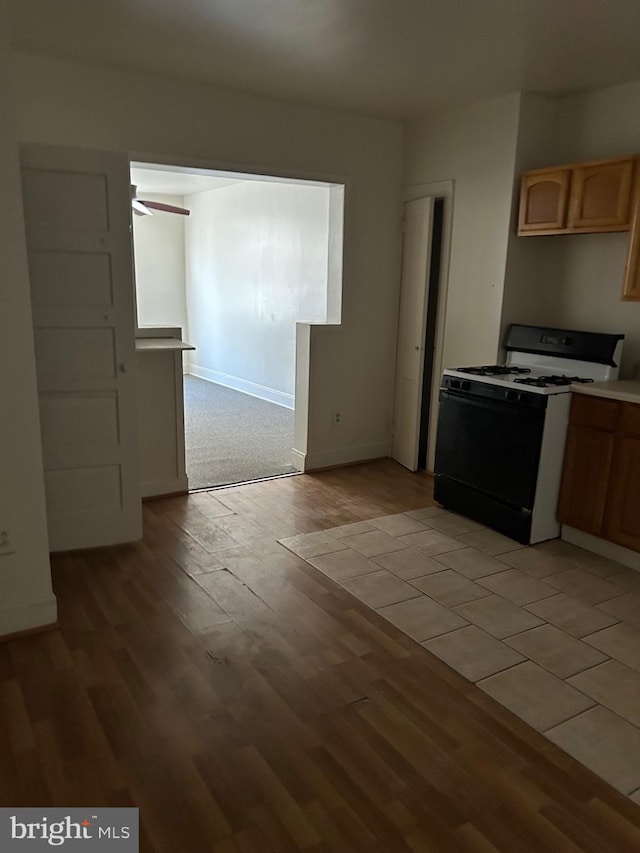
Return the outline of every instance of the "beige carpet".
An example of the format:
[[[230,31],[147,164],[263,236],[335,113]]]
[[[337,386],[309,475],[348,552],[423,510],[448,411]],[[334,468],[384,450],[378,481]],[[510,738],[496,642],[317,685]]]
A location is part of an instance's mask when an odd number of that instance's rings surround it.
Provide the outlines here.
[[[184,378],[186,466],[190,489],[196,489],[237,483],[294,472],[291,453],[293,447],[294,415],[293,410],[187,374]]]
[[[528,548],[470,520],[437,507],[430,507],[281,540],[283,545],[336,582],[616,788],[640,804],[640,573],[557,539]]]

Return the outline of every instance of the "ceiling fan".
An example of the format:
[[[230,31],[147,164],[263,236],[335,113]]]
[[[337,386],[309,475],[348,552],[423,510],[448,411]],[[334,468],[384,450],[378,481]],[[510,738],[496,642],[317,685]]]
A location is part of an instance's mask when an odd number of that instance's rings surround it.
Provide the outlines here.
[[[140,216],[147,215],[152,216],[154,210],[157,211],[190,216],[190,210],[185,208],[161,202],[156,201],[139,199],[137,195],[137,187],[132,185],[131,188],[131,201],[133,210],[135,214]]]

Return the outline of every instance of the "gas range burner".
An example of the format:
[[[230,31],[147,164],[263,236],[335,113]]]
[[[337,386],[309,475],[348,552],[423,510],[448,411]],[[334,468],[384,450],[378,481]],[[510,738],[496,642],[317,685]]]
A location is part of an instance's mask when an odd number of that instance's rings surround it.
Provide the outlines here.
[[[456,368],[457,372],[483,376],[495,376],[515,374],[526,374],[532,371],[528,368],[517,367],[504,365],[487,365],[483,366],[477,366]]]
[[[564,375],[549,375],[543,376],[520,378],[513,379],[513,382],[531,386],[542,387],[565,386],[574,383],[586,383],[593,382],[593,379],[574,376],[572,377]]]

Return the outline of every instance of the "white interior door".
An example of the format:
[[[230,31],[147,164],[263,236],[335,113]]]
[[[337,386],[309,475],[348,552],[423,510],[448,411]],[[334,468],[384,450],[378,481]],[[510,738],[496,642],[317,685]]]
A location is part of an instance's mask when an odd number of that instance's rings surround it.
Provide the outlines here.
[[[49,533],[51,551],[100,546],[139,539],[142,534],[136,415],[134,295],[128,157],[123,154],[26,145],[22,152],[23,195],[31,287]]]
[[[429,197],[407,202],[405,206],[405,220],[396,370],[394,422],[392,445],[392,457],[413,472],[417,469],[418,465],[426,319],[432,239],[434,199]]]

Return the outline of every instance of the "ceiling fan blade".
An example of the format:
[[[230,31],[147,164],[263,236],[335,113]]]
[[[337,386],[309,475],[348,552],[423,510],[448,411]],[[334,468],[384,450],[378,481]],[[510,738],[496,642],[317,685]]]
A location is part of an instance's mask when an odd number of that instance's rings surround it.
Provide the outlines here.
[[[153,216],[153,213],[146,204],[140,201],[136,198],[132,198],[132,207],[135,214],[140,216],[145,215]]]
[[[164,212],[172,213],[189,216],[191,211],[185,208],[173,205],[155,201],[145,200],[146,201],[137,200],[147,208]]]

